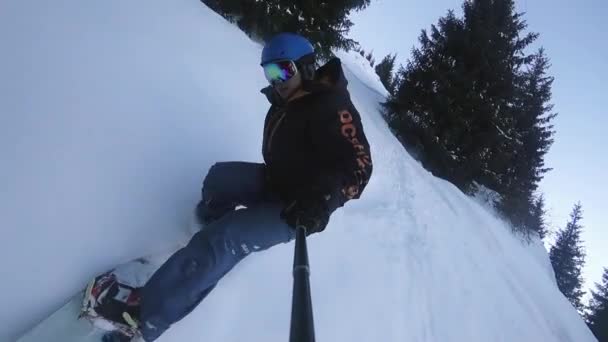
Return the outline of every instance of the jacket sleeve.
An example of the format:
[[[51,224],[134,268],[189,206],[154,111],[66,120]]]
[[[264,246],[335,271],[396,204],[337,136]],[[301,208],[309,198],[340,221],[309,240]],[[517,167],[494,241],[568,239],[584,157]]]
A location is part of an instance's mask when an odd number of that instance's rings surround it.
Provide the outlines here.
[[[365,135],[359,114],[350,100],[348,93],[332,93],[323,104],[323,108],[312,115],[310,130],[311,130],[313,144],[321,165],[324,169],[320,178],[313,180],[314,187],[324,195],[329,207],[332,211],[341,206],[348,200],[359,198],[370,178],[373,168],[369,144]]]

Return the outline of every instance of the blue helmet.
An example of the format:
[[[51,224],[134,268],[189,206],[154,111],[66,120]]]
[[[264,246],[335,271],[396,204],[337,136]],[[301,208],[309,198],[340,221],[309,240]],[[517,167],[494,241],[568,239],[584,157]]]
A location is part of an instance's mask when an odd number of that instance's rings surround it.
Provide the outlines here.
[[[305,38],[299,35],[292,33],[280,33],[271,38],[266,44],[262,52],[261,63],[263,65],[267,63],[279,60],[291,60],[295,62],[306,56],[314,56],[314,49],[311,43]]]

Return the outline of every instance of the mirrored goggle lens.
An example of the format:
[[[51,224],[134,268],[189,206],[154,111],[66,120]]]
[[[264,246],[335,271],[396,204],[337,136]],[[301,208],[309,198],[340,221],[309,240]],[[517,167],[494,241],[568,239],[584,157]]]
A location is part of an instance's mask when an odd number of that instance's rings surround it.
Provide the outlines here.
[[[274,85],[275,84],[281,83],[286,81],[293,77],[297,72],[296,64],[291,61],[280,62],[270,63],[263,66],[264,70],[265,76],[270,83]]]

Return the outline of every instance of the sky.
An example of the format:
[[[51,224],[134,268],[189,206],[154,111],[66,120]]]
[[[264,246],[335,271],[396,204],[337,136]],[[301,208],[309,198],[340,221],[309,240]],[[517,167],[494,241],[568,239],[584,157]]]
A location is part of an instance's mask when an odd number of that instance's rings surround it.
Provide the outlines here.
[[[580,201],[583,207],[583,238],[587,254],[583,273],[587,288],[600,281],[603,268],[608,266],[608,221],[603,212],[608,208],[604,200],[604,194],[608,192],[607,180],[604,176],[608,167],[608,155],[605,151],[603,133],[608,125],[608,111],[605,104],[608,87],[604,83],[608,78],[608,46],[604,43],[608,34],[608,29],[604,23],[605,14],[608,10],[608,2],[601,0],[568,1],[564,0],[516,0],[516,10],[523,13],[529,30],[540,33],[540,38],[534,43],[533,48],[544,47],[552,65],[549,72],[554,78],[552,103],[558,115],[554,122],[556,132],[555,141],[545,160],[547,166],[553,168],[540,184],[540,190],[545,194],[550,228],[556,230],[565,226],[574,203]],[[373,0],[368,8],[351,16],[354,24],[349,36],[360,42],[365,51],[372,51],[378,61],[388,53],[398,53],[397,61],[402,64],[406,63],[422,29],[427,29],[450,9],[455,9],[458,15],[463,0]],[[551,243],[553,236],[547,239]]]

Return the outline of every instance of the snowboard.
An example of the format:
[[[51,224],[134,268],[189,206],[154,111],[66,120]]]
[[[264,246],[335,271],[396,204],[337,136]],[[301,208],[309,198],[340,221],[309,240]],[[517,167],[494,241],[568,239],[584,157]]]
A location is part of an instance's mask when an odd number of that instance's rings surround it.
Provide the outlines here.
[[[107,320],[89,315],[87,311],[87,299],[85,295],[89,289],[85,287],[71,298],[68,302],[21,337],[16,342],[45,342],[49,341],[74,342],[103,342],[112,331],[116,331],[116,327]],[[136,259],[118,266],[100,275],[111,273],[123,284],[136,288],[142,287],[159,267],[181,246],[152,255]]]

